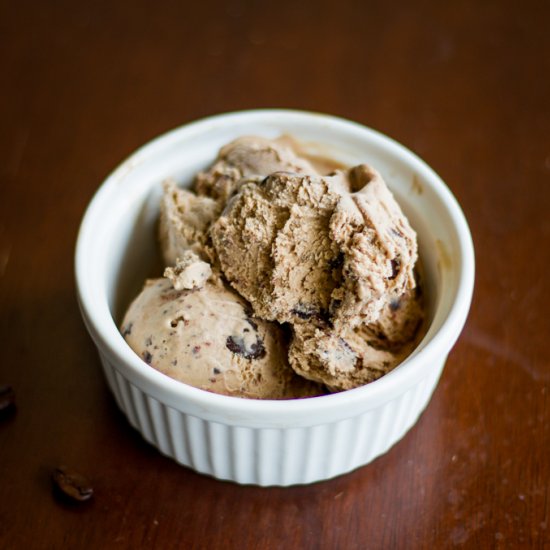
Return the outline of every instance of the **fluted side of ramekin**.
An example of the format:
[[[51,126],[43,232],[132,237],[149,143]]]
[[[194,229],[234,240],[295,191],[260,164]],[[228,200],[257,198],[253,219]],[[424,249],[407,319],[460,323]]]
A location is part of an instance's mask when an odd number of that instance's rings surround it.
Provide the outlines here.
[[[85,324],[99,351],[106,377],[120,408],[143,437],[166,455],[199,472],[244,484],[288,486],[328,479],[360,467],[385,452],[412,427],[428,403],[443,368],[444,362],[464,324],[472,296],[474,277],[474,255],[469,229],[457,202],[440,178],[421,160],[394,141],[363,126],[325,115],[281,110],[262,110],[222,115],[189,124],[160,137],[137,151],[107,178],[89,206],[80,228],[75,261],[78,298]],[[425,276],[423,288],[428,299],[429,321],[426,334],[413,353],[394,370],[370,384],[344,392],[316,398],[281,401],[240,399],[209,393],[168,378],[145,363],[129,347],[117,328],[123,308],[148,272],[154,252],[161,180],[172,176],[183,185],[191,183],[194,174],[213,160],[220,146],[241,135],[276,137],[287,133],[311,147],[314,154],[329,154],[343,164],[372,163],[388,178],[388,183],[417,233]]]
[[[142,390],[126,378],[100,353],[105,376],[119,406],[133,427],[141,433],[145,440],[176,461],[197,471],[220,479],[263,486],[285,486],[310,483],[344,474],[368,463],[391,448],[415,423],[429,401],[444,366],[444,359],[431,370],[430,374],[396,398],[360,415],[336,422],[307,427],[278,429],[255,428],[229,425],[202,419],[165,405]]]

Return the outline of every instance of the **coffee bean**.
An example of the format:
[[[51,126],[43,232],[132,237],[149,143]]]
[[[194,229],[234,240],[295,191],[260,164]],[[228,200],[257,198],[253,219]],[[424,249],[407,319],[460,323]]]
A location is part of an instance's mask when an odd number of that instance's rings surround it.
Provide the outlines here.
[[[60,495],[76,502],[83,502],[89,500],[93,495],[93,489],[88,480],[83,475],[64,466],[60,466],[53,471],[52,478],[55,488],[59,493]]]
[[[15,393],[12,387],[8,385],[0,386],[0,414],[8,413],[14,410],[15,406]]]

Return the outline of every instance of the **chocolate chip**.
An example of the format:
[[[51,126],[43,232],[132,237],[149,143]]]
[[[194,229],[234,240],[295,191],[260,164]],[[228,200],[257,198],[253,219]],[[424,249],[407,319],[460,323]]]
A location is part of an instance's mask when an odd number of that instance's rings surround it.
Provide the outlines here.
[[[173,319],[170,324],[172,328],[176,328],[177,327],[179,323],[183,323],[184,326],[188,326],[189,325],[189,321],[185,319],[184,319],[183,315],[181,315],[176,318]]]
[[[343,253],[340,252],[336,257],[330,260],[329,259],[328,265],[331,269],[335,269],[339,268],[343,265],[344,261],[344,257]]]
[[[242,356],[247,359],[257,359],[263,357],[266,353],[262,340],[258,338],[249,348],[246,347],[243,338],[238,336],[229,336],[226,341],[226,347],[233,353]]]
[[[341,307],[342,301],[337,299],[333,299],[330,304],[329,308],[332,315]]]
[[[221,370],[216,367],[214,367],[213,370],[213,372],[215,375],[220,374]]]
[[[196,287],[192,289],[184,289],[182,290],[168,289],[161,293],[160,298],[163,303],[167,302],[174,301],[181,297],[185,296],[198,290]]]
[[[226,347],[232,352],[236,354],[239,354],[244,355],[245,352],[243,348],[239,345],[236,343],[237,338],[235,338],[231,336],[229,336],[226,340]],[[239,339],[238,340],[242,340],[243,339]]]
[[[329,310],[322,308],[317,316],[317,319],[326,323],[331,326],[332,326],[331,314],[330,314]]]
[[[15,410],[15,393],[13,389],[10,385],[4,385],[0,387],[0,414],[6,415]]]
[[[145,351],[142,353],[142,357],[144,361],[148,364],[151,364],[152,360],[152,356],[150,352],[149,351]]]
[[[388,279],[392,280],[396,278],[399,272],[399,271],[401,264],[399,260],[397,259],[392,259],[391,262],[392,274]]]
[[[313,317],[319,317],[319,311],[310,305],[306,304],[298,303],[291,311],[292,314],[295,315],[301,319],[305,320],[310,319]]]
[[[146,339],[145,344],[147,347],[152,345],[152,336],[150,336]]]
[[[324,308],[319,310],[314,307],[310,305],[300,303],[290,311],[292,314],[303,320],[309,320],[313,319],[318,321],[330,324],[330,320],[331,312]]]
[[[93,495],[93,489],[90,483],[83,475],[64,466],[60,466],[53,471],[52,478],[55,489],[59,495],[75,502],[84,502],[90,499]]]
[[[131,334],[133,326],[133,324],[131,321],[123,330],[122,334],[124,338],[125,337]]]

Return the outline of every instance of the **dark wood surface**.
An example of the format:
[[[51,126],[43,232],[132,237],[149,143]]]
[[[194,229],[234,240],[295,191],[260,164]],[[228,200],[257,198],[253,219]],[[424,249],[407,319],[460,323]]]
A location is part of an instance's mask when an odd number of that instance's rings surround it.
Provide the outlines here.
[[[0,176],[0,334],[1,340],[0,383],[12,384],[17,394],[17,411],[0,419],[0,548],[359,548],[550,548],[550,414],[549,287],[550,249],[550,4],[543,2],[245,2],[36,2],[2,2],[0,10]],[[81,321],[75,299],[73,257],[77,228],[87,204],[104,177],[129,153],[161,132],[206,115],[238,109],[273,106],[299,108],[336,114],[379,129],[416,151],[442,176],[462,204],[473,233],[477,258],[476,287],[471,314],[428,408],[412,431],[386,455],[348,476],[306,487],[265,489],[239,486],[203,477],[161,456],[130,428],[107,390],[93,345]],[[87,473],[95,487],[95,499],[80,508],[69,507],[52,497],[50,473],[60,463]]]

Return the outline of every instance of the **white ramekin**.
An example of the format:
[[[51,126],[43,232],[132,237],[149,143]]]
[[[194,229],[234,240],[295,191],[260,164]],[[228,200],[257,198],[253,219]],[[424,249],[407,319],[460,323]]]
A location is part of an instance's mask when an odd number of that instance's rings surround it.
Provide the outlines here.
[[[423,161],[398,143],[364,126],[327,115],[287,110],[255,110],[219,115],[186,125],[151,141],[122,163],[103,183],[88,208],[81,225],[76,250],[76,273],[78,298],[84,322],[97,347],[108,384],[131,425],[164,454],[197,471],[222,479],[261,486],[304,484],[331,478],[366,464],[389,449],[414,425],[434,391],[448,354],[463,327],[470,306],[474,279],[474,255],[470,232],[460,208],[445,184]],[[217,395],[191,387],[167,377],[144,363],[127,345],[117,327],[126,306],[154,268],[157,251],[155,226],[162,179],[171,176],[188,185],[196,172],[211,163],[221,145],[240,135],[277,136],[290,133],[312,153],[330,156],[347,164],[370,163],[380,171],[418,233],[430,314],[429,330],[415,352],[401,365],[377,381],[354,390],[310,399],[282,401],[257,401]]]

